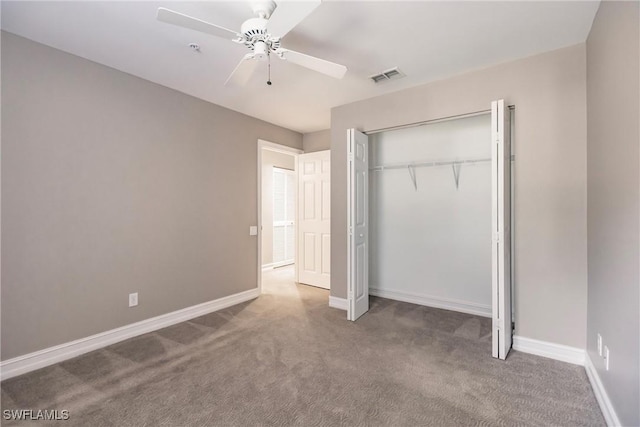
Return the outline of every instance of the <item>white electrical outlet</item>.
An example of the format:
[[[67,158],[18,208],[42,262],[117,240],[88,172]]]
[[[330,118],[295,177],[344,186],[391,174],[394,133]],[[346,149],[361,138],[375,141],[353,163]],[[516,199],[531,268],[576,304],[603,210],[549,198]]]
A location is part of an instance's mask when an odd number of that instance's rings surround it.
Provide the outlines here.
[[[603,355],[602,342],[602,338],[600,334],[598,332],[597,337],[597,350],[599,355],[601,356]]]
[[[604,349],[604,357],[605,369],[608,371],[610,368],[610,354],[609,349],[605,344]]]
[[[129,307],[133,307],[138,305],[138,292],[129,294]]]

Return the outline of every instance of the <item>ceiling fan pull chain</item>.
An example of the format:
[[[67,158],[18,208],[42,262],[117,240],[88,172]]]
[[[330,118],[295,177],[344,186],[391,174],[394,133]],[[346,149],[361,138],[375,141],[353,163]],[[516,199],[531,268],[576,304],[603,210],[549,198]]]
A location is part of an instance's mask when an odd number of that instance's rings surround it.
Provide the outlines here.
[[[270,66],[271,68],[270,59],[270,53],[267,54],[268,62],[268,78],[267,85],[272,85],[272,83],[270,77]]]

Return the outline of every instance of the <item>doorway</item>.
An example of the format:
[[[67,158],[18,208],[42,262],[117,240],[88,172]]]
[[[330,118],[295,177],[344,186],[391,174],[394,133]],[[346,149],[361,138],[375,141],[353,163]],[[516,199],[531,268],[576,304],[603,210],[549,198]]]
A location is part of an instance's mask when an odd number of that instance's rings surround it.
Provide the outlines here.
[[[297,157],[303,151],[286,146],[258,139],[258,283],[258,287],[262,292],[262,285],[263,273],[279,268],[295,267],[286,269],[291,273],[293,281],[297,281],[296,255],[297,205]]]
[[[309,153],[304,153],[300,150],[266,141],[258,140],[258,273],[258,287],[262,293],[263,275],[267,274],[267,278],[273,278],[275,269],[280,280],[287,276],[291,282],[329,289],[330,285],[330,154],[329,150]]]

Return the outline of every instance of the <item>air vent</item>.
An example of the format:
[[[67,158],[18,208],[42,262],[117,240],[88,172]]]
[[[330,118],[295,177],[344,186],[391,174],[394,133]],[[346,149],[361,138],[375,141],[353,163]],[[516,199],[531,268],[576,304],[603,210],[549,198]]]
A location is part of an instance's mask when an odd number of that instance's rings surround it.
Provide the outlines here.
[[[379,83],[393,79],[397,79],[405,76],[405,74],[400,71],[397,67],[390,69],[375,75],[369,77],[375,83]]]

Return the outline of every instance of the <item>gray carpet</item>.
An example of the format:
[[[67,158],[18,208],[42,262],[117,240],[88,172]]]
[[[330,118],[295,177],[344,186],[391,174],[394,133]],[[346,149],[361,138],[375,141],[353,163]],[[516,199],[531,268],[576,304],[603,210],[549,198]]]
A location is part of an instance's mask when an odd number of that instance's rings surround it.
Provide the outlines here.
[[[345,312],[327,307],[328,291],[291,283],[291,269],[279,269],[270,274],[261,298],[136,338],[1,383],[2,409],[69,409],[71,418],[56,425],[101,426],[223,426],[286,425],[318,426],[343,425],[442,426],[457,425],[559,425],[564,426],[605,425],[585,373],[580,367],[513,351],[506,362],[490,358],[490,319],[372,297],[370,312],[354,323],[347,322]],[[29,423],[3,421],[3,425],[25,425]]]

